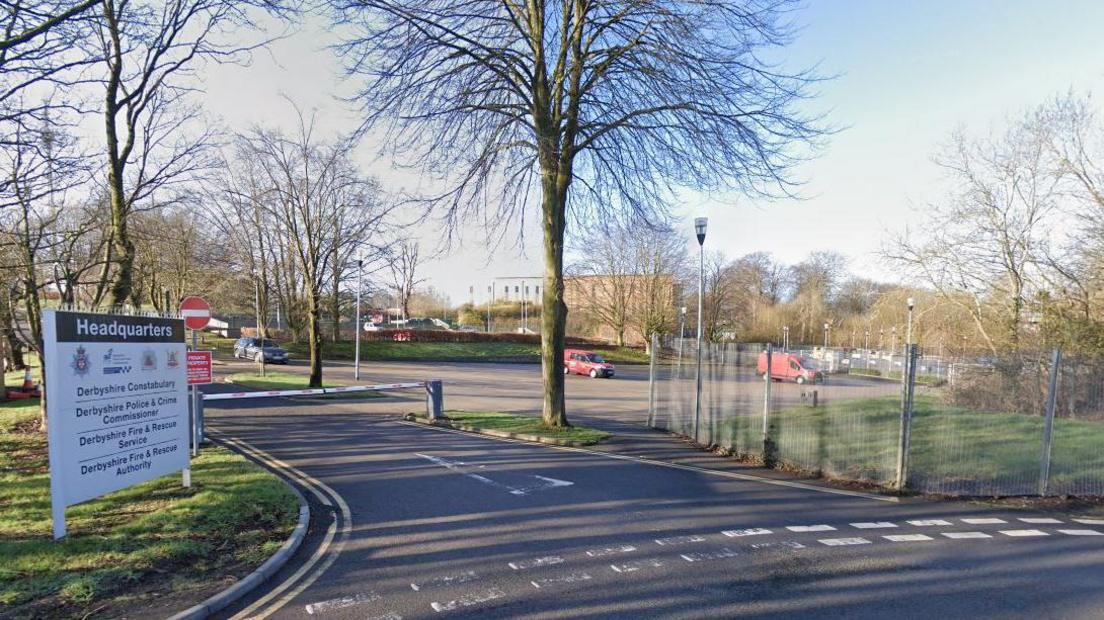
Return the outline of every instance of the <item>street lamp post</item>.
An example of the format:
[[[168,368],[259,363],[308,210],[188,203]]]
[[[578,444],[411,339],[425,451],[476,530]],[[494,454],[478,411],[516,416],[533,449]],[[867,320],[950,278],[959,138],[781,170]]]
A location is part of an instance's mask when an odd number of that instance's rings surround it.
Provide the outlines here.
[[[908,315],[906,337],[906,346],[913,344],[912,335],[913,313],[915,302],[914,298],[910,297],[907,300]]]
[[[262,329],[262,316],[260,300],[260,277],[258,272],[254,268],[253,273],[255,285],[256,326],[257,335],[259,343],[257,357],[262,378],[266,375],[264,348],[265,346],[265,335]]]
[[[891,329],[892,341],[892,350],[895,354],[897,351],[896,346],[897,348],[897,327],[893,326]]]
[[[696,398],[694,424],[694,438],[697,442],[699,432],[701,408],[702,382],[701,367],[702,363],[703,327],[704,263],[704,244],[708,221],[706,217],[695,218],[695,230],[697,239],[699,243],[699,281],[697,323],[697,359],[696,382]]]
[[[829,345],[829,335],[830,323],[826,322],[824,324],[824,349],[827,350]]]
[[[789,327],[784,325],[782,329],[783,335],[783,351],[788,351],[789,345]]]
[[[357,268],[357,283],[355,315],[355,346],[354,379],[359,381],[360,377],[360,335],[362,330],[361,321],[361,305],[363,264],[362,255],[358,253]]]
[[[493,285],[487,287],[488,289],[488,297],[490,300],[487,309],[487,323],[486,332],[491,333],[492,309],[494,302],[494,289]]]

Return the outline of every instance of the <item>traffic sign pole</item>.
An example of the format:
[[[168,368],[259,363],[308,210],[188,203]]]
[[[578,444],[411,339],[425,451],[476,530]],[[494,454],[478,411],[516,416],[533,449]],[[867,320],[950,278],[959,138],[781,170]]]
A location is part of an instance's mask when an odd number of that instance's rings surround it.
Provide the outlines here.
[[[180,303],[180,313],[185,322],[186,327],[192,331],[192,351],[198,351],[198,331],[203,329],[209,324],[211,315],[211,308],[208,302],[200,296],[187,296]],[[199,402],[198,386],[191,385],[191,413],[190,417],[191,443],[191,456],[198,456],[199,435],[197,421]],[[185,470],[185,486],[190,486],[190,471]]]

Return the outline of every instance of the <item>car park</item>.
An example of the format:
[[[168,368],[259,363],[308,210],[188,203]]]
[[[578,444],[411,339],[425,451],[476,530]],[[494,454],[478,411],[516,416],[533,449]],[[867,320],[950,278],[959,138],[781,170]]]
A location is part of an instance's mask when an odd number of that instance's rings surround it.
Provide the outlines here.
[[[607,362],[599,355],[591,351],[575,349],[566,349],[564,353],[564,374],[574,374],[587,375],[593,378],[606,377],[604,378],[613,378],[615,371],[614,365]]]
[[[287,364],[289,357],[286,350],[270,339],[264,339],[263,346],[260,338],[250,337],[241,337],[234,344],[234,357],[240,359],[248,359],[259,362],[278,364]]]

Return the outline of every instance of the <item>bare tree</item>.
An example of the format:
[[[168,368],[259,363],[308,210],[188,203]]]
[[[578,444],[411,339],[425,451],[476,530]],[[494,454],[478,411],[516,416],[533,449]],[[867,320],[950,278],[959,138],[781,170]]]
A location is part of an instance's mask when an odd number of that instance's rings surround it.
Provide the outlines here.
[[[938,160],[955,188],[945,202],[930,208],[924,234],[915,238],[906,232],[884,249],[885,254],[923,283],[936,289],[946,301],[954,303],[969,313],[986,347],[995,353],[1001,347],[1018,347],[1025,308],[1038,283],[1036,261],[1052,226],[1059,178],[1049,166],[1047,145],[1029,119],[1014,122],[1001,137],[974,140],[957,133],[947,153]]]
[[[282,11],[282,5],[275,0],[232,1],[228,0],[102,0],[96,36],[89,52],[103,67],[103,113],[105,132],[106,178],[111,208],[111,235],[105,263],[116,265],[110,286],[110,303],[116,306],[129,302],[132,293],[135,247],[127,224],[131,214],[140,204],[158,194],[156,205],[173,204],[177,187],[215,164],[209,149],[214,138],[211,128],[199,122],[199,111],[190,96],[195,87],[193,70],[200,62],[243,62],[260,43],[242,44],[236,37],[253,26],[252,10],[262,8]]]
[[[634,235],[639,232],[630,225],[613,225],[604,227],[592,227],[576,237],[576,253],[578,258],[568,270],[574,286],[582,287],[588,297],[584,311],[596,321],[612,330],[617,346],[624,346],[626,333],[631,323],[633,307],[639,281],[638,266]]]
[[[294,262],[297,273],[290,276],[299,280],[305,292],[307,327],[310,350],[310,387],[322,386],[322,312],[327,277],[331,272],[335,245],[351,239],[367,239],[374,235],[387,213],[387,209],[379,202],[376,182],[361,174],[352,162],[352,141],[325,142],[315,137],[313,122],[300,116],[300,129],[293,137],[278,132],[258,129],[243,137],[247,152],[264,174],[264,207],[279,227],[280,243]]]
[[[539,202],[544,264],[542,322],[543,421],[550,426],[568,426],[564,401],[562,361],[566,329],[563,272],[564,237],[570,215],[582,221],[600,211],[630,212],[649,222],[665,212],[674,185],[765,194],[790,192],[790,168],[798,159],[794,144],[814,141],[822,131],[795,109],[814,77],[764,63],[761,53],[789,42],[788,1],[756,0],[737,4],[716,0],[692,3],[652,0],[627,4],[602,0],[563,0],[559,3],[431,0],[329,0],[339,22],[357,29],[342,47],[350,73],[366,80],[357,98],[365,115],[364,130],[380,122],[387,125],[396,148],[428,171],[442,173],[448,188],[428,200],[450,224],[467,215],[493,211],[498,222],[518,222],[532,203]]]
[[[391,282],[390,287],[397,297],[404,321],[410,319],[410,302],[417,286],[425,282],[425,278],[418,277],[418,268],[423,264],[425,259],[420,253],[420,246],[416,240],[406,239],[395,244],[391,249],[387,263],[391,276]]]
[[[634,298],[633,323],[641,337],[648,345],[650,351],[651,334],[673,332],[676,318],[677,304],[681,294],[679,283],[683,280],[687,262],[687,248],[684,238],[668,229],[660,228],[644,228],[634,235],[633,240],[637,278],[637,291]]]

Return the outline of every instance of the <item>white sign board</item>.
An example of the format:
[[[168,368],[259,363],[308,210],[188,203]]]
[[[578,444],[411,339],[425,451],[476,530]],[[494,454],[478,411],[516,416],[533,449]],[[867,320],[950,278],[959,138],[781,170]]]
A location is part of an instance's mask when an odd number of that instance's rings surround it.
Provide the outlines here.
[[[43,323],[51,493],[55,539],[65,536],[64,507],[189,467],[189,416],[183,319],[99,314],[46,310]]]

